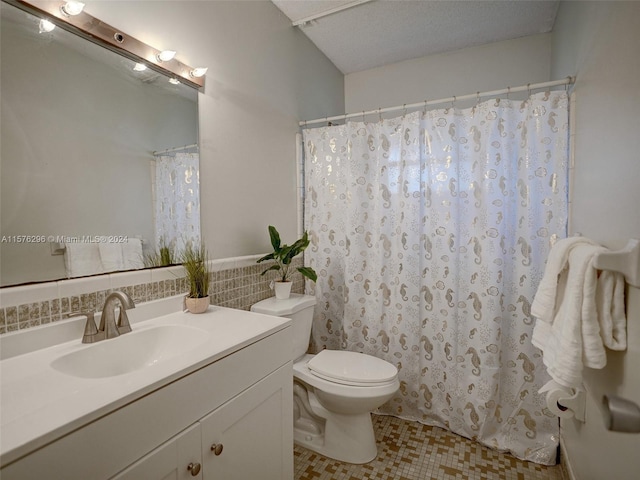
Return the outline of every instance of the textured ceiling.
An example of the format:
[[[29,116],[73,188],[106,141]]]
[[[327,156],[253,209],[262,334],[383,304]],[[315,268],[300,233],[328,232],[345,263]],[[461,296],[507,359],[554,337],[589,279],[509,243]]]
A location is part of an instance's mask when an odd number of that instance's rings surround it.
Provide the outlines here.
[[[318,19],[299,27],[310,39],[344,74],[355,72],[414,58],[530,35],[552,31],[558,7],[559,1],[527,0],[503,0],[499,1],[477,0],[470,1],[458,0],[429,1],[425,0],[374,0]],[[341,5],[350,4],[354,0],[271,0],[293,22]]]

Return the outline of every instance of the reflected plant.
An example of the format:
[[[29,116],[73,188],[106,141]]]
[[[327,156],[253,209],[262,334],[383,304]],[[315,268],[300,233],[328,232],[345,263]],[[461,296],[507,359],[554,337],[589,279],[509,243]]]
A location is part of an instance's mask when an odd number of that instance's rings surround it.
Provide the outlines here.
[[[174,265],[178,263],[178,258],[172,245],[167,245],[164,239],[163,239],[160,244],[159,250],[146,254],[144,258],[144,263],[146,267],[161,267]]]

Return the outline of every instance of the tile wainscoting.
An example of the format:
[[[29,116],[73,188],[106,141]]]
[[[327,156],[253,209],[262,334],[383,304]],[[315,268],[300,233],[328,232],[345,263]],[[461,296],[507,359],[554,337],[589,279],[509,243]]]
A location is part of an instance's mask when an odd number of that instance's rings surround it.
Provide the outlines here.
[[[168,297],[187,292],[188,287],[182,266],[169,267],[125,272],[22,286],[0,288],[0,334],[11,332],[55,322],[83,312],[95,312],[100,310],[108,294],[118,289],[130,295],[136,304]],[[211,304],[233,308],[247,310],[256,302],[274,296],[269,284],[275,275],[271,272],[262,277],[263,265],[257,265],[255,261],[263,255],[250,256],[211,261],[211,281],[210,286]],[[292,293],[304,293],[304,278],[299,274],[293,277]],[[303,266],[302,258],[292,261],[294,267]]]

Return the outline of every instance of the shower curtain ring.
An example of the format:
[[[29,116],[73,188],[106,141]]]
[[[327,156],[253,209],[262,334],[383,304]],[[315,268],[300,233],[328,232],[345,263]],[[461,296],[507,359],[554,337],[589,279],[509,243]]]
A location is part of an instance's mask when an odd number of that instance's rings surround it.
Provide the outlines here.
[[[528,83],[527,86],[527,90],[529,98],[531,95],[531,90],[530,85],[532,84]]]
[[[365,112],[363,109],[362,114],[362,119],[363,123],[367,123],[365,121]]]
[[[406,106],[406,102],[404,105],[403,103],[403,117],[405,117],[407,112]]]
[[[428,102],[425,98],[424,104],[423,115],[427,116],[426,115],[427,111],[427,106]]]
[[[509,87],[511,86],[507,87],[507,99],[510,100],[510,93],[511,87]]]
[[[480,102],[480,91],[477,91],[476,100],[476,104],[477,106]]]
[[[456,96],[451,97],[453,98],[451,102],[451,108],[454,108],[456,100]]]
[[[379,122],[382,123],[383,121],[381,112],[381,108],[379,106],[378,110]]]

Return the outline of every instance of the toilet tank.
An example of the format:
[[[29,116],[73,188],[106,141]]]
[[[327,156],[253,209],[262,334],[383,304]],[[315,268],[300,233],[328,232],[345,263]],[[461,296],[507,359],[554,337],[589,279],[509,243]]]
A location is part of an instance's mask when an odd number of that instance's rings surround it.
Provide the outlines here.
[[[278,299],[275,297],[268,298],[255,304],[251,307],[251,311],[275,316],[291,318],[293,331],[293,360],[297,359],[306,353],[309,344],[311,332],[314,308],[316,301],[315,297],[310,295],[292,294],[289,299]]]

